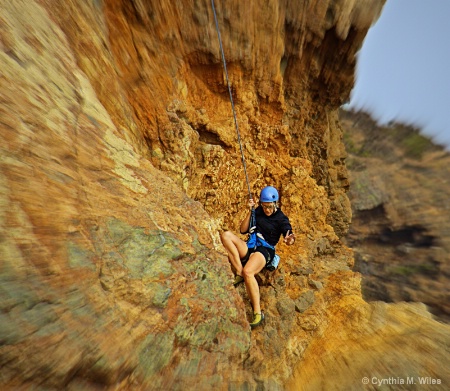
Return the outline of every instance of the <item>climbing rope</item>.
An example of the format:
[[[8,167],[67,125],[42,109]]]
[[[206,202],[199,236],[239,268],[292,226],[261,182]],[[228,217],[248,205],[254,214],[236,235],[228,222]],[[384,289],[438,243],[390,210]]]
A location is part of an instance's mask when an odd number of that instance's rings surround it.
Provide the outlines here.
[[[230,99],[234,120],[236,130],[237,138],[239,144],[243,166],[247,185],[248,189],[249,197],[251,200],[253,198],[251,192],[250,185],[248,177],[246,163],[242,145],[241,140],[235,108],[233,100],[232,93],[227,70],[225,57],[219,28],[214,2],[214,0],[211,0],[211,3],[217,32],[220,49],[224,70]]]

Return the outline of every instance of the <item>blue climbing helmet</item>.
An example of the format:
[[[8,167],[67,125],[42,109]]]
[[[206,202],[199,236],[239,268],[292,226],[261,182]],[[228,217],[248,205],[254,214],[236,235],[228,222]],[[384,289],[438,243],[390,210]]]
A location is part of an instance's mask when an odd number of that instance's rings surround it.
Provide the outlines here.
[[[274,187],[270,186],[266,186],[268,187],[263,188],[260,195],[260,202],[274,202],[278,201],[279,197],[278,191]]]

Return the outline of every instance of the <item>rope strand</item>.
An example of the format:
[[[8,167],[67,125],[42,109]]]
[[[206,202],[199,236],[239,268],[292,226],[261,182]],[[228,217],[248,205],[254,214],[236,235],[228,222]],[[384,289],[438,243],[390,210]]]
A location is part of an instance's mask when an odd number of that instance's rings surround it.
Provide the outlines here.
[[[219,43],[222,60],[229,94],[232,109],[234,120],[236,130],[237,138],[239,144],[244,171],[249,194],[249,198],[252,199],[251,189],[248,177],[246,163],[242,145],[241,140],[235,108],[232,96],[232,93],[227,70],[225,57],[219,28],[214,2],[214,0],[211,0],[212,7]]]

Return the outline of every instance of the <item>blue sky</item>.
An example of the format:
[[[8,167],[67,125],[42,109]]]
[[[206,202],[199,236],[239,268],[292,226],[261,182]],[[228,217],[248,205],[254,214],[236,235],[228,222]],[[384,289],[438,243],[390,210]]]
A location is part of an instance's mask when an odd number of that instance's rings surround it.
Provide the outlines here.
[[[394,120],[416,125],[437,142],[446,146],[450,151],[450,0],[387,0],[380,17],[376,23],[369,31],[358,55],[356,82],[351,95],[350,108],[366,110],[381,124]]]

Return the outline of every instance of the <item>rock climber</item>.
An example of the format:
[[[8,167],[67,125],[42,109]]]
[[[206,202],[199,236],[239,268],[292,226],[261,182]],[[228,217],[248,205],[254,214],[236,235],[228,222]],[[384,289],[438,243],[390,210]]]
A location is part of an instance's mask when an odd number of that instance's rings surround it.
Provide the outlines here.
[[[221,236],[221,240],[227,252],[229,260],[235,270],[236,274],[234,284],[236,286],[244,281],[246,288],[249,297],[253,308],[254,318],[250,325],[253,328],[259,325],[264,319],[264,314],[261,310],[260,303],[260,296],[259,287],[255,276],[271,262],[275,255],[275,248],[281,236],[284,235],[284,242],[288,245],[294,244],[295,238],[290,222],[287,216],[282,212],[277,203],[279,199],[278,191],[273,186],[268,186],[262,189],[259,200],[259,205],[254,211],[256,219],[256,232],[258,237],[264,240],[258,240],[258,245],[254,248],[249,248],[246,242],[230,231],[223,232]],[[255,229],[250,224],[252,212],[255,206],[254,200],[251,197],[248,203],[249,212],[240,225],[240,234],[246,234]]]

